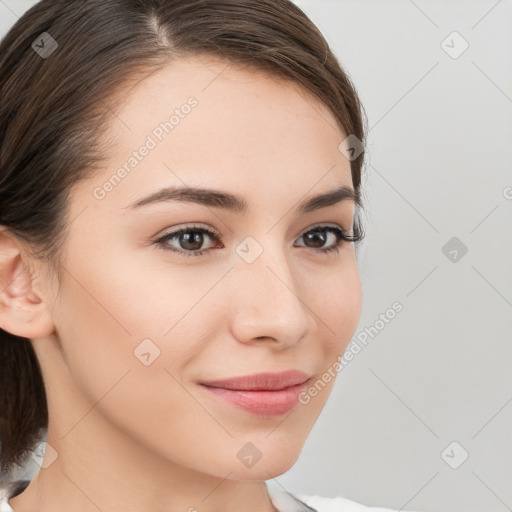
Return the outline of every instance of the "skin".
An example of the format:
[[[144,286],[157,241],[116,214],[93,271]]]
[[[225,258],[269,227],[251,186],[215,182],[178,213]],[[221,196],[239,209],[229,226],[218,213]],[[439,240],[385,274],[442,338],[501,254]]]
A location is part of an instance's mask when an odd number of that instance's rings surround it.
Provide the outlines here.
[[[356,329],[361,313],[361,285],[354,244],[344,241],[339,253],[321,254],[305,241],[304,233],[324,222],[351,231],[355,204],[349,200],[300,216],[293,215],[296,204],[307,197],[345,185],[352,187],[350,163],[337,147],[345,137],[328,108],[298,86],[257,72],[198,56],[180,60],[138,83],[117,110],[108,131],[113,143],[106,166],[97,176],[75,188],[71,196],[69,237],[63,251],[64,277],[58,297],[45,265],[31,258],[21,242],[5,234],[1,236],[2,275],[0,325],[11,333],[30,338],[41,365],[48,396],[50,420],[47,442],[59,456],[54,460],[47,449],[41,468],[25,491],[9,501],[15,511],[162,511],[239,512],[274,511],[264,483],[292,468],[335,383],[333,378],[307,405],[299,404],[288,414],[268,418],[258,417],[207,395],[197,381],[299,368],[317,381],[344,351]],[[249,206],[249,216],[176,200],[132,210],[127,205],[165,186],[187,184],[214,188],[245,196]],[[92,196],[95,188],[103,185],[155,128],[192,95],[199,105],[101,201]],[[152,243],[160,236],[190,224],[212,229],[221,235],[221,244],[204,235],[204,256],[181,256]],[[147,337],[160,349],[160,356],[146,367],[133,352]],[[264,249],[250,265],[234,250],[249,235]],[[249,441],[263,454],[255,465],[246,468],[236,454]],[[323,247],[336,244],[336,236],[328,234]],[[184,250],[177,238],[163,243]]]

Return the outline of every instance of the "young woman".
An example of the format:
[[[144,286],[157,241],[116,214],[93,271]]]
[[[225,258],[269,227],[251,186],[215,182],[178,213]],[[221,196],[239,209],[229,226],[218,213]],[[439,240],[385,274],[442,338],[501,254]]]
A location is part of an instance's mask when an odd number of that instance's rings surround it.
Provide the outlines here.
[[[359,96],[321,34],[301,10],[288,0],[41,0],[17,22],[0,44],[0,247],[1,469],[5,480],[45,440],[42,465],[32,480],[17,480],[4,487],[1,509],[19,512],[216,511],[268,512],[369,510],[347,499],[301,495],[267,488],[266,482],[292,468],[333,387],[340,357],[358,325],[362,299],[355,244],[364,238],[359,220],[365,133]]]

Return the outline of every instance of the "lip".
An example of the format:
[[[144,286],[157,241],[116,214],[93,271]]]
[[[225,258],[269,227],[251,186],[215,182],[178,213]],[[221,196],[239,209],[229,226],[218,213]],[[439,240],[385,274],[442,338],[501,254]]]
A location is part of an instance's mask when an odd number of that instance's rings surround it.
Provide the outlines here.
[[[294,370],[285,372],[257,374],[249,376],[233,378],[205,383],[200,383],[202,388],[211,396],[244,410],[256,416],[268,418],[285,414],[296,406],[300,395],[309,380],[307,374]]]
[[[200,382],[205,386],[235,390],[260,391],[272,391],[281,390],[286,388],[304,383],[310,377],[305,373],[298,370],[289,370],[284,372],[274,373],[268,372],[219,380]]]

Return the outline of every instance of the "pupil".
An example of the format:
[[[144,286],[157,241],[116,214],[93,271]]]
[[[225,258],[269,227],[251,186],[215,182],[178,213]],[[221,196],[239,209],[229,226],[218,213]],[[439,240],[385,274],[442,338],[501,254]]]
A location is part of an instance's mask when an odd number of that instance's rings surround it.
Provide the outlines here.
[[[194,233],[196,234],[186,233],[182,235],[184,242],[183,246],[187,249],[192,250],[197,250],[201,247],[203,239],[201,238],[203,237],[202,233],[196,232]]]
[[[314,247],[320,247],[325,244],[326,236],[323,234],[319,234],[322,232],[312,232],[307,235],[307,238],[315,244]]]

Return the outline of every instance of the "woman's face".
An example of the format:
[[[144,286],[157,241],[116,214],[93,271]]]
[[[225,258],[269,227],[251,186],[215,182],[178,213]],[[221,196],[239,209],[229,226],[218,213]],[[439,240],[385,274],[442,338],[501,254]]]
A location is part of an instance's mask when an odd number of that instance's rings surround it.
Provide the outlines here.
[[[108,430],[112,451],[132,443],[153,456],[203,473],[240,480],[267,479],[287,471],[294,463],[335,382],[321,376],[333,368],[355,331],[361,311],[361,286],[353,242],[341,242],[340,251],[320,252],[338,245],[338,232],[326,230],[325,225],[352,233],[355,205],[350,198],[299,213],[297,208],[313,196],[352,186],[350,162],[338,148],[345,137],[329,110],[300,88],[254,71],[236,69],[226,62],[195,57],[176,62],[136,85],[116,112],[108,131],[113,143],[108,164],[97,176],[72,190],[69,238],[64,249],[64,278],[59,296],[49,301],[55,325],[55,342],[32,340],[43,369],[50,406],[49,444],[63,435],[70,446],[87,432],[97,440],[86,449],[90,452]],[[319,391],[286,410],[241,408],[207,390],[200,382],[292,369],[300,370],[310,378],[305,391],[320,380]],[[148,196],[168,188],[197,187],[233,195],[245,203],[246,211],[234,207],[235,202],[216,199],[201,205],[192,195],[132,206]],[[193,226],[188,235],[162,236]],[[316,235],[304,236],[317,227]]]

